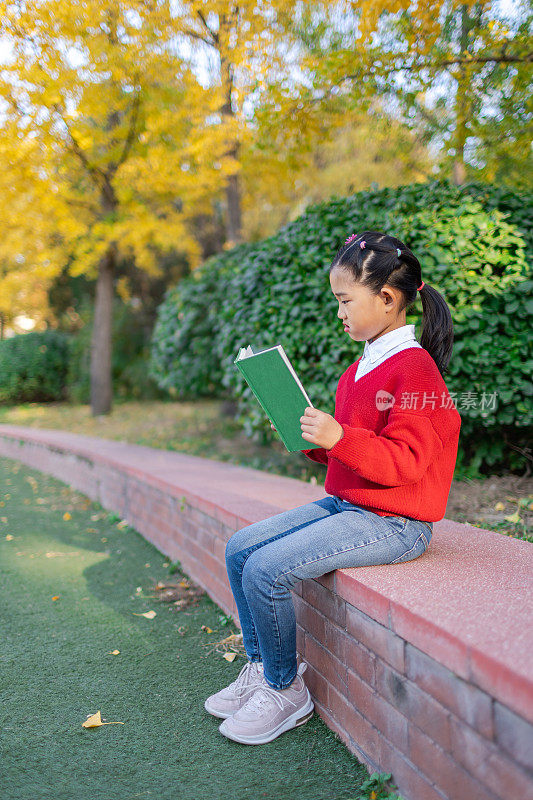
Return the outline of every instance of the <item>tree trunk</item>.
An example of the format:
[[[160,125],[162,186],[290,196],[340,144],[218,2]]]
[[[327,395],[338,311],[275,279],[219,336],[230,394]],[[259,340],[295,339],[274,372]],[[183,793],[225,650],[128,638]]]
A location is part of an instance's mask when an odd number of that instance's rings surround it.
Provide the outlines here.
[[[95,302],[93,329],[92,335],[90,375],[91,383],[91,411],[93,416],[110,413],[112,403],[112,376],[111,369],[112,335],[113,282],[116,254],[116,247],[112,244],[99,263]]]
[[[227,51],[226,44],[229,40],[229,33],[232,23],[231,15],[221,14],[219,20],[218,43],[219,47],[221,83],[225,92],[225,101],[220,111],[223,117],[234,117],[235,113],[232,102],[232,93],[234,82],[234,66],[225,54]],[[235,245],[242,241],[241,195],[240,186],[240,177],[238,173],[228,176],[226,185],[227,213],[226,231],[227,241]],[[238,161],[239,153],[239,141],[234,141],[226,153]]]
[[[226,189],[227,205],[227,239],[235,244],[242,241],[241,195],[240,190],[240,176],[236,174],[228,176]],[[238,146],[237,144],[227,153],[236,159],[238,156]]]
[[[464,156],[464,151],[467,135],[466,120],[468,104],[467,94],[468,90],[467,71],[464,65],[459,66],[459,77],[457,81],[457,87],[455,107],[455,135],[453,171],[453,180],[456,186],[465,183],[466,171]],[[462,5],[461,11],[460,53],[462,57],[468,52],[468,36],[471,25],[468,13],[468,6]]]

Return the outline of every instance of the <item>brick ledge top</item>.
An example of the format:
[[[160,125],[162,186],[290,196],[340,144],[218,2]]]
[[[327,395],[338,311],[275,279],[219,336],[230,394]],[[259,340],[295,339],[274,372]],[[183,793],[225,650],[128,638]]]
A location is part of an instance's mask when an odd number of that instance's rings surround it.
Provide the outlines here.
[[[532,607],[533,547],[528,543],[491,531],[444,519],[436,523],[428,551],[416,560],[399,564],[338,570],[318,579],[361,610],[431,656],[466,680],[470,680],[533,722],[533,644]],[[183,495],[201,501],[202,509],[239,527],[325,496],[323,487],[241,466],[185,454],[61,431],[0,424],[0,436],[75,454],[96,463],[106,464],[143,480],[175,496]]]

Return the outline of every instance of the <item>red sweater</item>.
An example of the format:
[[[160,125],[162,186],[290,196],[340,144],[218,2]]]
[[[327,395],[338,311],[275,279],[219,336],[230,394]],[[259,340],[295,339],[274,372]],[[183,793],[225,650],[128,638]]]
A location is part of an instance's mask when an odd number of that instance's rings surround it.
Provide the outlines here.
[[[325,491],[381,515],[403,515],[426,521],[438,521],[444,517],[457,456],[461,419],[434,360],[425,349],[409,348],[394,354],[354,382],[354,377],[360,359],[350,365],[340,378],[336,392],[334,417],[342,426],[345,435],[331,448],[314,448],[301,451],[309,458],[327,465]],[[380,395],[384,400],[378,409],[377,399]]]

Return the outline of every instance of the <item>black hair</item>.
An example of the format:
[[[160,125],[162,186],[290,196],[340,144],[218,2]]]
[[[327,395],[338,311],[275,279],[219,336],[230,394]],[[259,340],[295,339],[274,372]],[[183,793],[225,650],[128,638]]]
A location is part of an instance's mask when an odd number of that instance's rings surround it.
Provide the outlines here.
[[[335,268],[345,269],[355,282],[368,288],[375,294],[379,293],[385,284],[400,291],[402,296],[400,311],[410,306],[417,300],[417,287],[422,285],[421,266],[416,256],[403,242],[396,238],[379,231],[368,230],[349,237],[345,243],[337,252],[329,268],[329,274]],[[423,310],[420,345],[430,353],[443,377],[451,358],[453,344],[453,325],[450,310],[443,296],[434,288],[425,283],[420,292]],[[360,247],[364,241],[364,248]]]

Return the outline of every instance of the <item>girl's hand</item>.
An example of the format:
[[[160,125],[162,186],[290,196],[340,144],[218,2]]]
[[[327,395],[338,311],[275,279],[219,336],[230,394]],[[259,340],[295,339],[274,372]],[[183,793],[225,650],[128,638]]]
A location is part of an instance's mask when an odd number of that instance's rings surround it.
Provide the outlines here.
[[[302,433],[302,437],[308,441],[326,449],[330,449],[343,437],[344,432],[342,427],[333,416],[317,409],[313,407],[307,407],[304,412],[304,416],[300,418]]]

